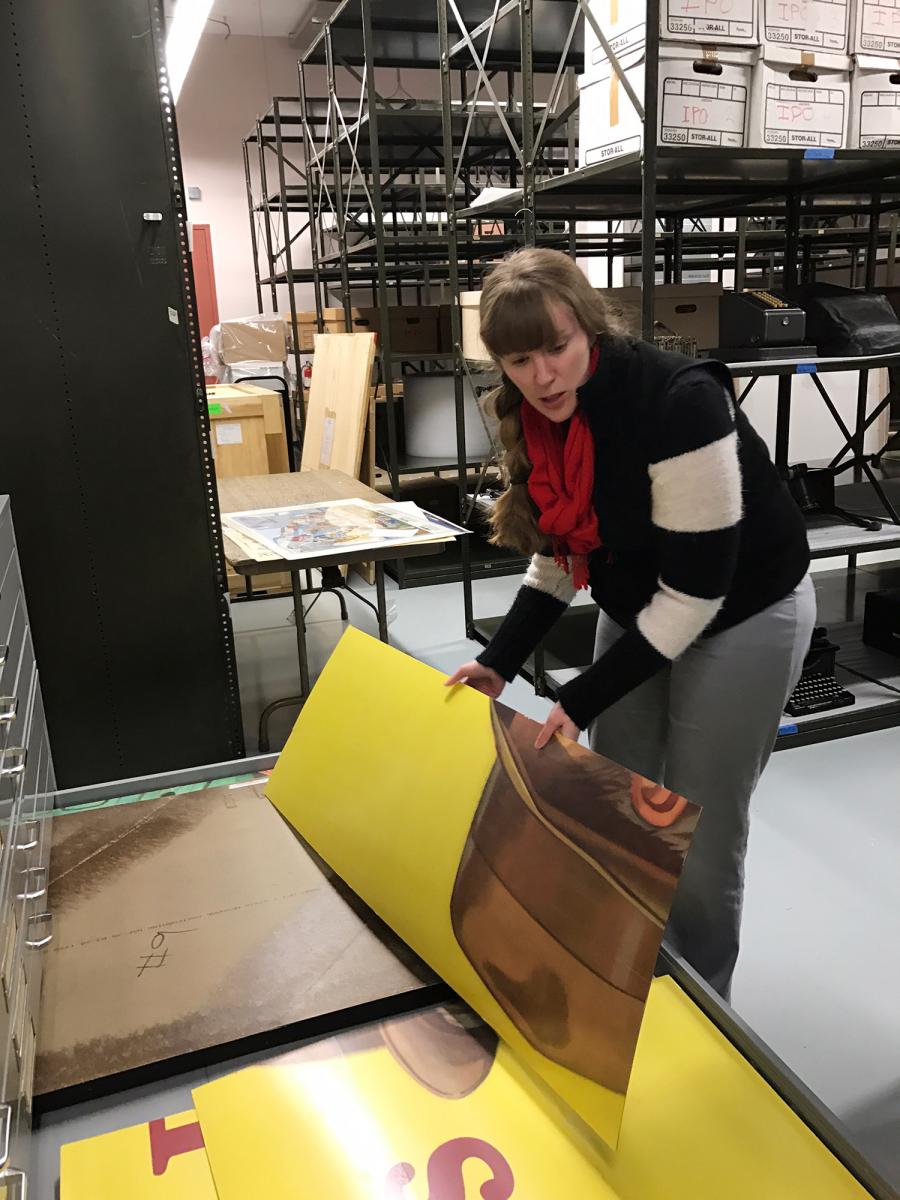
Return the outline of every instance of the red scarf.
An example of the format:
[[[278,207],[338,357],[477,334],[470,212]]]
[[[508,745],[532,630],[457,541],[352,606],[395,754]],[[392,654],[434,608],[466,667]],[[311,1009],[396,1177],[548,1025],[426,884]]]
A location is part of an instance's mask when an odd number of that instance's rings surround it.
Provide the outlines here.
[[[524,400],[521,406],[522,425],[532,470],[528,482],[529,494],[540,511],[539,528],[551,538],[555,561],[572,575],[575,589],[588,587],[588,555],[602,544],[592,500],[594,484],[594,447],[593,436],[582,409],[577,407],[566,430],[561,424],[551,421]],[[599,357],[599,347],[595,342],[590,355],[589,373],[594,374]]]

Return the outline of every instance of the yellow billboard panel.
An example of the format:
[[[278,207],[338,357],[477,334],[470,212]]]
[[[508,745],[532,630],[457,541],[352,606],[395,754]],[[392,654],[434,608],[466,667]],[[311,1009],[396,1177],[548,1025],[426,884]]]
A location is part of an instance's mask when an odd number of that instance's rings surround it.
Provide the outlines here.
[[[474,1009],[503,1040],[610,1144],[615,1144],[643,1012],[665,922],[700,809],[687,801],[573,742],[558,737],[540,752],[534,745],[540,726],[467,687],[447,688],[442,674],[353,629],[338,644],[303,710],[265,790],[271,801],[330,867]]]

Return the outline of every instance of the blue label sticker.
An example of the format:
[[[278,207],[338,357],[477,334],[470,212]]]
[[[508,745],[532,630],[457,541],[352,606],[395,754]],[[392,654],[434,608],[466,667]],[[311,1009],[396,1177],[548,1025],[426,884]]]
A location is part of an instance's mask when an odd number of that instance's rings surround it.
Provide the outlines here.
[[[795,373],[800,374],[808,374],[817,373],[817,364],[813,362],[806,362],[797,364]]]
[[[804,159],[833,159],[835,156],[835,148],[815,147],[806,149],[804,153]]]
[[[798,725],[794,724],[784,724],[778,727],[778,736],[784,736],[798,733],[799,729]]]

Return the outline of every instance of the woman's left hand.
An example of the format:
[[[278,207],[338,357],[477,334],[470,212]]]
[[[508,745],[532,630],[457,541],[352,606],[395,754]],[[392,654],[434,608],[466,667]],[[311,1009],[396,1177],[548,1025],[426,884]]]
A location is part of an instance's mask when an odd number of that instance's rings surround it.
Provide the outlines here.
[[[535,743],[535,749],[541,749],[549,743],[555,733],[559,733],[573,741],[578,741],[581,732],[577,725],[570,719],[561,705],[557,703],[552,710],[538,736]]]

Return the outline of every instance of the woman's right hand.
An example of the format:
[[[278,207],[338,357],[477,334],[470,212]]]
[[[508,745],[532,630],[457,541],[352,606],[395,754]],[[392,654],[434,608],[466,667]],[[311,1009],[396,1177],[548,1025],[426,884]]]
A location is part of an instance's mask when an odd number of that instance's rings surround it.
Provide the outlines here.
[[[465,684],[495,700],[499,698],[507,683],[498,672],[475,661],[471,661],[459,667],[446,681],[446,686],[450,687],[460,684]]]

